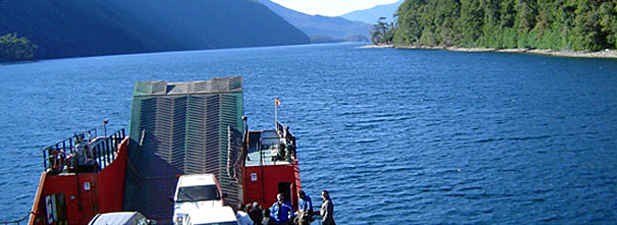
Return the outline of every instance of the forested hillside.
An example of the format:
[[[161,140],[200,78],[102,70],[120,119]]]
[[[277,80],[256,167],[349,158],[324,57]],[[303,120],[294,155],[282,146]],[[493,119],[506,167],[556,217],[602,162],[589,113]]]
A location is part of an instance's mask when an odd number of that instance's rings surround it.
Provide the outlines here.
[[[594,51],[606,49],[615,49],[617,44],[617,0],[600,1],[596,0],[504,0],[500,1],[480,0],[406,0],[399,8],[398,19],[394,32],[394,43],[398,45],[418,45],[472,47],[507,48],[532,48],[575,51],[588,50]]]
[[[24,37],[37,47],[32,58],[39,59],[150,52],[262,46],[301,44],[311,43],[308,36],[275,14],[266,7],[252,0],[185,0],[181,1],[169,0],[88,0],[81,1],[68,0],[0,0],[0,36],[17,33],[17,37]]]

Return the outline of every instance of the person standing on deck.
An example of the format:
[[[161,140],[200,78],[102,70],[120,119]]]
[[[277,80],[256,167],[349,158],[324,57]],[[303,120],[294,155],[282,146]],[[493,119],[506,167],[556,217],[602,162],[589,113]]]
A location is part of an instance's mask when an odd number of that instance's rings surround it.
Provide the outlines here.
[[[254,202],[253,201],[252,206],[248,211],[248,213],[250,217],[254,222],[255,225],[262,225],[263,215],[262,209],[258,202]]]
[[[297,224],[301,225],[306,224],[311,224],[309,223],[313,221],[312,220],[313,207],[311,198],[303,191],[302,190],[298,192],[299,199],[298,202],[298,209],[296,218],[294,219],[294,223]]]
[[[244,204],[243,203],[239,203],[237,207],[236,217],[239,224],[240,225],[254,225],[254,223],[247,213],[246,212],[246,208]]]
[[[311,196],[306,195],[304,191],[300,190],[298,194],[299,198],[299,206],[298,212],[299,214],[302,213],[312,214],[313,208],[312,201],[310,197]]]
[[[276,223],[275,221],[270,218],[270,210],[271,209],[267,208],[263,210],[263,218],[261,224],[264,225],[272,225]]]
[[[287,224],[291,219],[293,212],[293,208],[289,202],[284,202],[284,197],[282,193],[280,193],[276,196],[278,201],[274,203],[270,209],[270,215],[271,221],[275,220],[276,224]]]
[[[336,225],[335,221],[333,217],[333,209],[334,207],[328,191],[323,189],[322,194],[323,201],[322,204],[320,214],[322,218],[322,225]]]

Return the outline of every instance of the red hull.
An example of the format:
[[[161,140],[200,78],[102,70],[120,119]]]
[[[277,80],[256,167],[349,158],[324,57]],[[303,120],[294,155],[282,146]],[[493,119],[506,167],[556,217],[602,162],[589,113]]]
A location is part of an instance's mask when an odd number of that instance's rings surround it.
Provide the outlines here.
[[[276,197],[279,192],[286,192],[286,190],[281,190],[280,184],[290,183],[289,197],[295,209],[298,201],[297,193],[301,190],[301,186],[298,163],[295,160],[293,164],[281,165],[253,166],[247,166],[244,170],[244,199],[246,203],[250,203],[256,201],[264,207],[269,207],[277,200]]]
[[[51,175],[49,170],[42,174],[38,190],[34,202],[32,212],[29,223],[30,225],[57,224],[86,224],[98,213],[121,211],[123,206],[124,182],[126,163],[126,157],[128,149],[128,138],[126,138],[118,145],[118,153],[114,161],[98,173],[90,173],[62,175]]]

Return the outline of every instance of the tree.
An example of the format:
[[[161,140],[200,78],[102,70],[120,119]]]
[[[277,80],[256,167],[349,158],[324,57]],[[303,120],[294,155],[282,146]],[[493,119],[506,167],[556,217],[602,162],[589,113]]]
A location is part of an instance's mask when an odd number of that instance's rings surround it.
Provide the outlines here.
[[[433,1],[433,5],[434,4],[440,5],[435,12],[434,21],[436,37],[438,45],[447,46],[453,46],[458,39],[458,35],[461,35],[457,32],[456,22],[460,16],[460,4],[458,0],[440,0],[438,1]]]
[[[35,49],[38,47],[25,37],[18,37],[16,33],[11,34],[7,34],[0,37],[0,61],[9,61],[28,60],[34,58]]]
[[[462,45],[466,47],[473,47],[477,44],[477,40],[482,36],[482,27],[484,24],[484,18],[485,14],[484,10],[481,6],[480,1],[476,0],[462,0],[461,3],[461,10],[460,17],[458,22],[460,31],[463,35],[462,40]]]
[[[399,8],[396,15],[398,17],[396,26],[395,31],[395,37],[396,43],[408,45],[416,45],[421,36],[423,28],[420,23],[423,12],[419,11],[425,7],[422,7],[426,2],[422,0],[414,0],[410,1],[408,0],[403,2]]]
[[[503,0],[499,1],[489,0],[406,0],[397,11],[398,20],[395,29],[394,43],[398,45],[432,45],[470,47],[510,48],[534,48],[564,50],[593,50],[613,49],[617,48],[617,0]],[[384,35],[380,32],[375,34]]]
[[[614,1],[607,1],[602,3],[599,9],[601,17],[600,19],[600,23],[602,27],[601,30],[606,36],[607,43],[607,47],[617,47],[617,1],[613,0]],[[611,42],[613,46],[610,46]]]
[[[375,24],[377,25],[373,25],[371,31],[371,42],[374,44],[380,44],[383,34],[384,35],[379,28],[379,24]]]
[[[371,37],[371,42],[374,44],[391,44],[393,39],[394,34],[393,25],[385,22],[386,17],[381,17],[378,19],[378,23],[372,26]]]

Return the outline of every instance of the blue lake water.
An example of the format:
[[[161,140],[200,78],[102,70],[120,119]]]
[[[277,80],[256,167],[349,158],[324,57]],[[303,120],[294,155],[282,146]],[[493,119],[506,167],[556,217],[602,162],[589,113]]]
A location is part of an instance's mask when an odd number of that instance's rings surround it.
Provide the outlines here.
[[[109,120],[111,129],[128,127],[133,82],[149,80],[187,81],[224,76],[244,76],[244,105],[251,129],[271,129],[274,123],[273,98],[280,97],[279,119],[289,126],[298,139],[298,153],[303,187],[319,206],[319,191],[330,190],[335,206],[335,219],[342,224],[617,224],[617,60],[568,58],[502,53],[464,53],[430,50],[356,49],[357,44],[340,44],[179,52],[51,60],[21,64],[0,65],[0,221],[17,219],[28,215],[42,170],[41,148],[69,136],[76,131],[99,126],[104,118]]]

